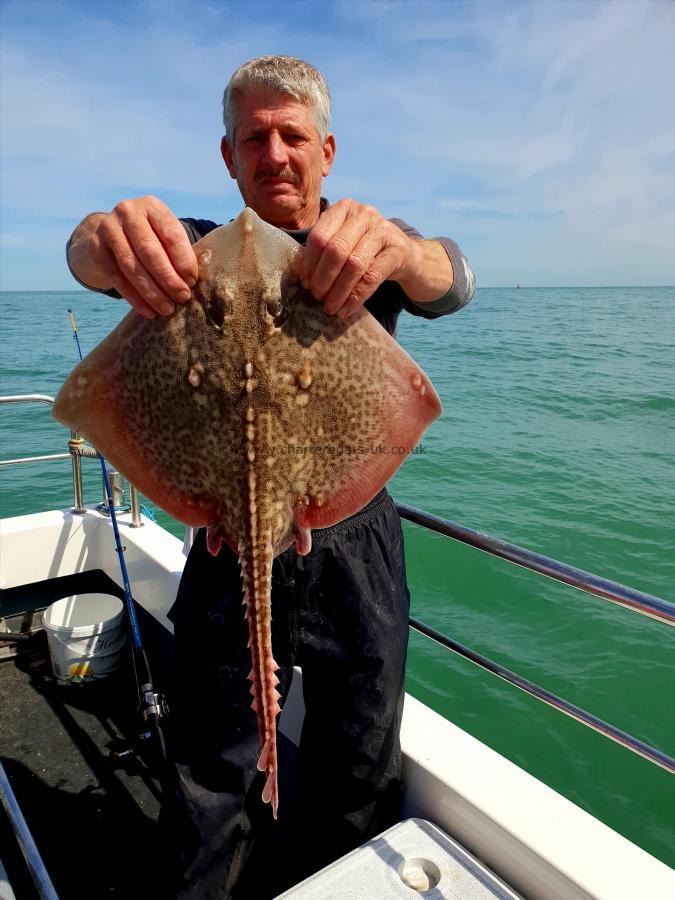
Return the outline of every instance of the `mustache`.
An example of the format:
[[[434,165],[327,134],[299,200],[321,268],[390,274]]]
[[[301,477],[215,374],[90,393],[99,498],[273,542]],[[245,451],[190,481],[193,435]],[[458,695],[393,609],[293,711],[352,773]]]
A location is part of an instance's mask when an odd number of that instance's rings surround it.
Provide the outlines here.
[[[266,169],[259,172],[256,176],[256,180],[263,180],[267,178],[278,178],[288,182],[294,185],[298,184],[298,177],[291,169],[283,169],[278,171]]]

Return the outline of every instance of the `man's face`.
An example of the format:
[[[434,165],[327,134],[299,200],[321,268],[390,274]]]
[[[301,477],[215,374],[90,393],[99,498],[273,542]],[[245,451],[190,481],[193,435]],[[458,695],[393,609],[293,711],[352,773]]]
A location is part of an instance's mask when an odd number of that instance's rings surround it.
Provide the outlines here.
[[[226,137],[222,140],[221,151],[231,177],[236,179],[245,203],[266,221],[278,227],[293,229],[309,228],[315,224],[319,216],[322,179],[329,173],[335,153],[335,141],[331,134],[322,142],[318,133],[312,109],[287,95],[274,96],[265,91],[255,91],[239,97],[239,116],[232,147]]]

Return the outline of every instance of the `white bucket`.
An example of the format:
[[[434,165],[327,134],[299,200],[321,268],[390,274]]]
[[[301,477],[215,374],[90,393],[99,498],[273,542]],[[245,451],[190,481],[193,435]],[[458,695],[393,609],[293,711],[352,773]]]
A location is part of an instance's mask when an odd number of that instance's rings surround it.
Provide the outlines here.
[[[47,636],[53,671],[59,682],[70,684],[86,682],[103,678],[115,671],[119,664],[126,639],[124,624],[124,607],[121,601],[113,595],[100,593],[85,593],[64,598],[55,602],[46,609],[43,616],[43,623]]]

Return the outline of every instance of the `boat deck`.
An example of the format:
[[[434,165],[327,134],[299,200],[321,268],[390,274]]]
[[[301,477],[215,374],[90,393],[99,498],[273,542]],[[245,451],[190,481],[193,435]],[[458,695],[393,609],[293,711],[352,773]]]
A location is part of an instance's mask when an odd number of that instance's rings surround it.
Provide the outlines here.
[[[16,655],[7,656],[8,645],[0,643],[4,655],[0,659],[0,756],[18,802],[61,900],[79,898],[84,892],[88,898],[167,898],[176,896],[165,880],[164,854],[158,822],[161,788],[156,766],[138,736],[137,696],[130,653],[125,653],[122,671],[98,682],[61,686],[53,675],[45,633],[38,629],[31,640],[18,643]],[[122,596],[121,590],[101,571],[93,571],[0,591],[0,611],[11,631],[34,630],[40,626],[41,611],[57,598],[82,591],[105,591]],[[271,828],[263,828],[257,845],[243,872],[236,897],[268,900],[290,885],[281,877],[284,867]],[[0,806],[0,840],[3,861],[18,900],[32,900],[38,896],[22,862],[19,849]],[[280,735],[279,751],[288,774],[294,770],[291,743]],[[132,746],[137,752],[118,755]]]
[[[0,665],[0,753],[16,796],[61,899],[78,896],[131,898],[143,894],[157,896],[157,866],[147,862],[161,859],[158,838],[159,784],[138,754],[116,759],[109,751],[123,747],[134,738],[136,698],[130,671],[98,683],[73,687],[60,687],[52,676],[46,641],[35,641],[30,648]],[[4,863],[13,882],[15,875],[12,856]],[[3,835],[2,846],[11,848],[12,842]],[[26,897],[33,896],[26,886]]]

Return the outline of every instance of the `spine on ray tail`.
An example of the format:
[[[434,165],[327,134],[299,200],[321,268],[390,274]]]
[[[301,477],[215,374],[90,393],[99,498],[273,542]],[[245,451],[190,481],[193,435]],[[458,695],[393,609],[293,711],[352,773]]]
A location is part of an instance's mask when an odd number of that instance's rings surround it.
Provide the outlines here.
[[[249,626],[249,644],[252,660],[252,667],[248,677],[251,681],[252,707],[257,717],[261,752],[257,766],[260,771],[266,772],[267,776],[262,795],[263,802],[272,804],[273,816],[277,818],[278,799],[277,776],[276,719],[280,710],[276,671],[279,667],[273,657],[271,639],[271,586],[272,552],[271,544],[263,540],[240,550],[240,557],[244,590],[245,617]]]
[[[249,644],[252,660],[252,667],[248,677],[251,681],[252,707],[257,716],[261,751],[257,767],[267,775],[262,795],[263,802],[272,804],[273,815],[276,820],[278,804],[276,726],[276,718],[280,711],[276,671],[279,667],[273,657],[271,634],[271,583],[273,554],[271,528],[257,497],[256,473],[250,465],[247,480],[249,533],[245,542],[239,548],[244,594],[243,602],[246,607],[245,617],[249,625]]]

